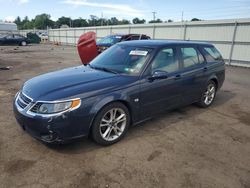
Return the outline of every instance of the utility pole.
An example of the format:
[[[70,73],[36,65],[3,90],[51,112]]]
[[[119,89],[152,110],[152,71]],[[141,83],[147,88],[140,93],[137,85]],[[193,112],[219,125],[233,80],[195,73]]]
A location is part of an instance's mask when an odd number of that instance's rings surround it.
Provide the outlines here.
[[[101,12],[101,26],[103,26],[103,12]]]
[[[184,12],[182,10],[181,17],[181,24],[180,35],[180,39],[182,39],[182,35],[183,27],[184,27],[183,23],[184,19],[183,21]],[[186,32],[185,30],[184,32]],[[185,34],[184,33],[184,35],[185,35]]]
[[[155,21],[156,15],[155,17],[156,13],[155,10],[153,13],[152,11],[153,17],[153,21]]]

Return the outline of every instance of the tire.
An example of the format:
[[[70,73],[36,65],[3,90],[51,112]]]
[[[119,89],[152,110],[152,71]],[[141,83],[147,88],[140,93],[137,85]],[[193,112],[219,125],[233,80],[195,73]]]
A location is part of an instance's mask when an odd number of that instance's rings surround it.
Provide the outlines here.
[[[25,41],[23,41],[19,44],[22,46],[26,46],[27,44],[27,42]]]
[[[196,104],[199,104],[197,105],[203,108],[209,107],[214,101],[215,97],[216,97],[217,87],[216,83],[214,81],[210,80],[207,84],[206,88],[205,89],[202,93],[202,95],[200,101]]]
[[[130,114],[126,106],[121,103],[117,102],[116,102],[109,104],[100,110],[97,115],[93,123],[91,132],[93,140],[97,143],[105,146],[113,144],[121,140],[125,135],[128,129],[130,122]]]

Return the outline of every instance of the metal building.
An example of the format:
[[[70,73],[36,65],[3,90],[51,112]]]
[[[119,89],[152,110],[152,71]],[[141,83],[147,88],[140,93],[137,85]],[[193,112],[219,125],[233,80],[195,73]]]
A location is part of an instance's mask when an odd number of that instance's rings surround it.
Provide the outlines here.
[[[17,31],[17,25],[14,23],[12,23],[0,22],[0,31]]]

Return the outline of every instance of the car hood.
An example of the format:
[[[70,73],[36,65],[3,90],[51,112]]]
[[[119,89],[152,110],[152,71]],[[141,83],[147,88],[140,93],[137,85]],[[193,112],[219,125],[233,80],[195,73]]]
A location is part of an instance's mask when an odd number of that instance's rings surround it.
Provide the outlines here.
[[[61,70],[41,75],[33,78],[24,83],[24,85],[22,89],[23,93],[30,97],[35,101],[40,100],[45,101],[49,101],[80,97],[81,98],[86,98],[98,95],[122,88],[134,83],[136,78],[132,76],[120,75],[93,69],[82,65],[83,66],[74,67]]]

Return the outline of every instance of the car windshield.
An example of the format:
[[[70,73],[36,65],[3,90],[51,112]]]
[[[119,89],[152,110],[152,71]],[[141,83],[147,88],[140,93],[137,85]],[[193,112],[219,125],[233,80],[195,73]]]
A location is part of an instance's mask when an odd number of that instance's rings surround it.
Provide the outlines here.
[[[90,66],[93,68],[100,69],[112,72],[120,73],[124,74],[135,75],[139,74],[141,72],[142,68],[149,57],[152,51],[153,50],[149,48],[137,47],[129,46],[125,45],[117,44],[108,49],[91,61]]]
[[[111,44],[112,45],[118,43],[121,39],[122,37],[118,35],[114,36],[108,36],[101,39],[96,43],[101,44]]]

